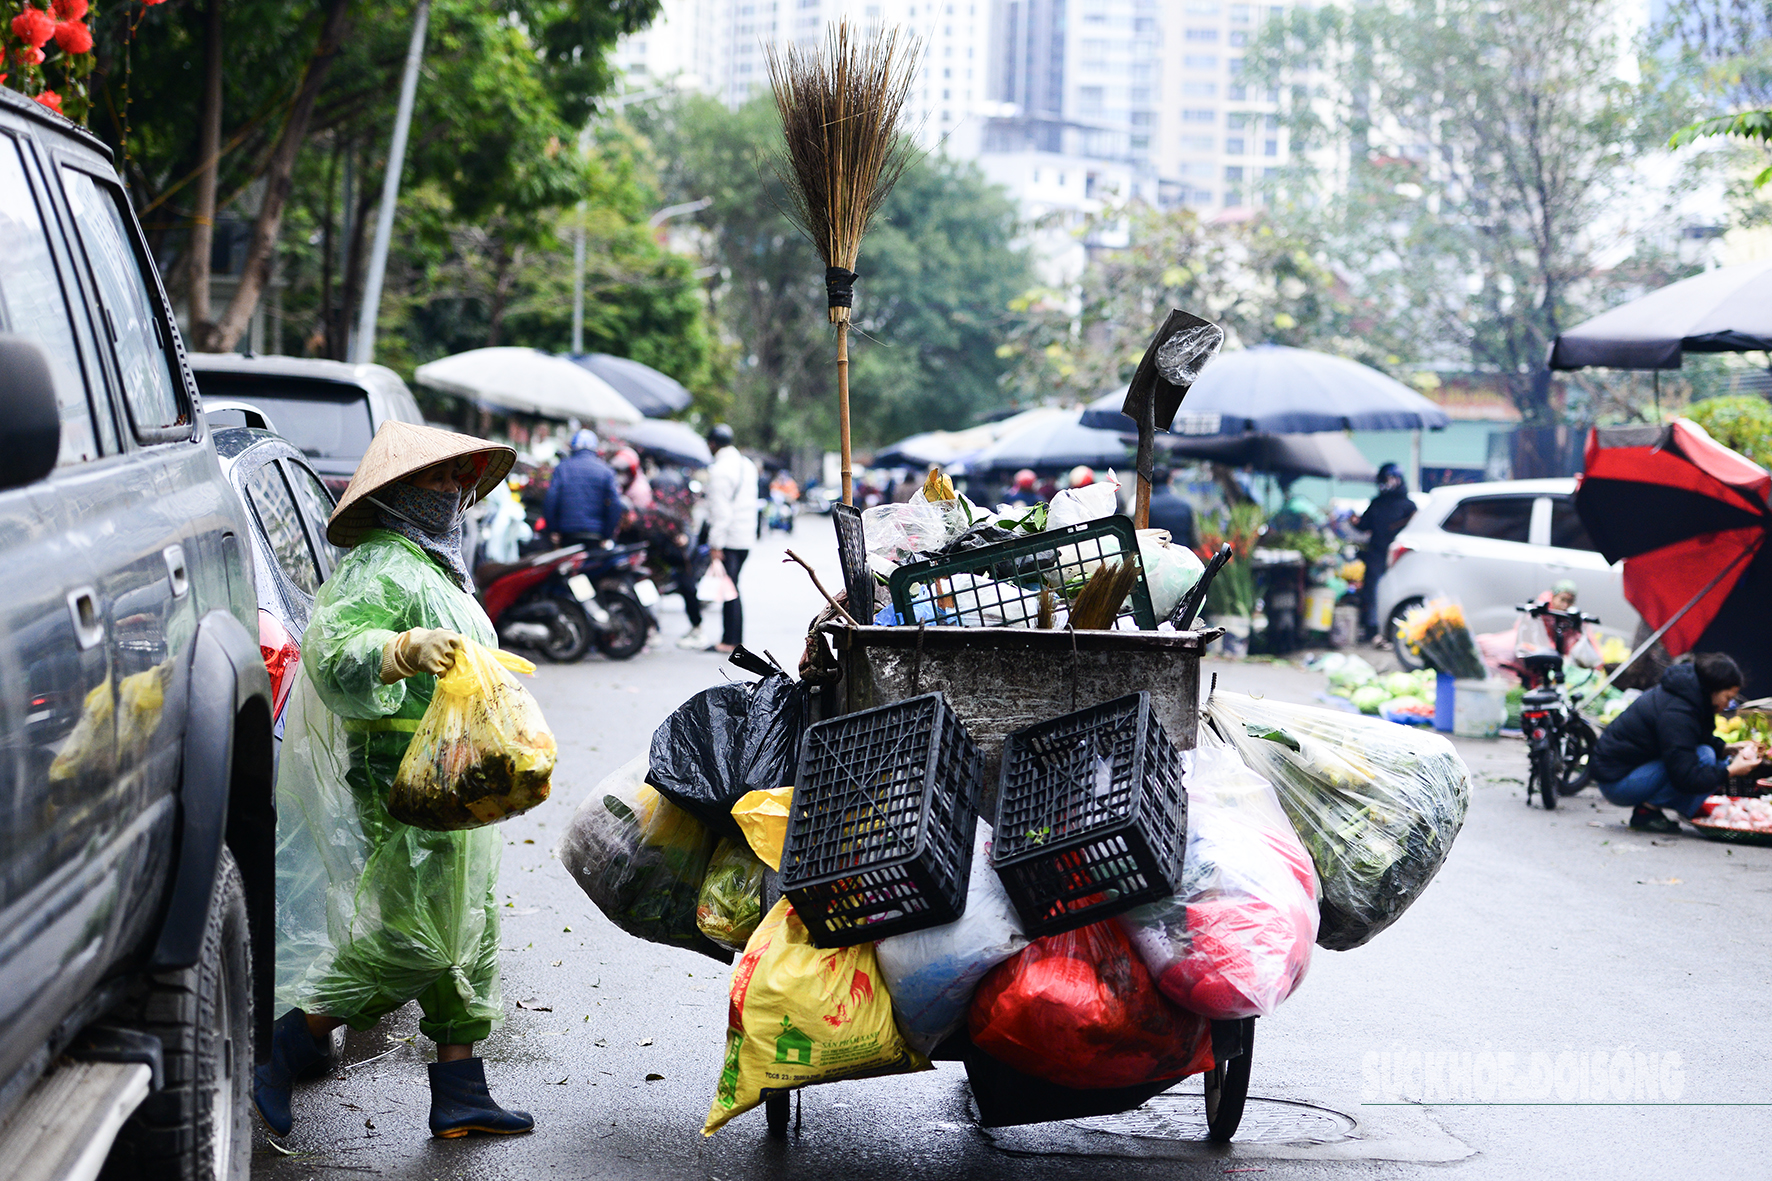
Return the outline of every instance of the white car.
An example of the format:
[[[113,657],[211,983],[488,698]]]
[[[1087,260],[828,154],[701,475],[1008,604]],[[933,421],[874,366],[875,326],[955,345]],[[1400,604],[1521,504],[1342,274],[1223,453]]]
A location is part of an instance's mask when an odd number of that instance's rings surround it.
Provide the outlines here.
[[[1624,597],[1621,565],[1608,564],[1589,538],[1574,507],[1574,479],[1543,479],[1444,486],[1416,499],[1422,506],[1391,545],[1387,568],[1377,587],[1378,618],[1387,621],[1385,635],[1395,637],[1397,620],[1409,607],[1443,595],[1461,602],[1472,635],[1513,629],[1518,619],[1514,606],[1538,597],[1559,580],[1572,579],[1579,589],[1577,608],[1602,620],[1596,631],[1631,643],[1641,618]],[[1409,667],[1418,667],[1420,659],[1403,649],[1397,655]]]

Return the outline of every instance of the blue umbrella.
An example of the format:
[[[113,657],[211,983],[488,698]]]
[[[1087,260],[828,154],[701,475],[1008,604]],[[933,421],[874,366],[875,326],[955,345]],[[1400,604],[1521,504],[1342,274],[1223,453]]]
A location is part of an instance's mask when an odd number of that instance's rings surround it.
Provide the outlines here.
[[[1126,464],[1132,453],[1117,430],[1094,429],[1081,425],[1072,413],[1041,418],[1014,432],[966,460],[964,466],[967,473],[1027,468],[1047,471],[1078,466],[1103,467]]]
[[[567,359],[603,379],[648,418],[665,418],[688,407],[692,401],[691,392],[673,378],[645,364],[626,358],[605,354],[577,354]]]
[[[1234,352],[1225,352],[1204,369],[1183,402],[1171,430],[1184,435],[1301,434],[1343,430],[1412,430],[1444,428],[1451,420],[1442,409],[1407,386],[1367,366],[1324,353],[1281,346],[1263,345]],[[1125,395],[1117,392],[1092,402],[1081,417],[1082,426],[1135,434],[1137,425],[1119,410]]]

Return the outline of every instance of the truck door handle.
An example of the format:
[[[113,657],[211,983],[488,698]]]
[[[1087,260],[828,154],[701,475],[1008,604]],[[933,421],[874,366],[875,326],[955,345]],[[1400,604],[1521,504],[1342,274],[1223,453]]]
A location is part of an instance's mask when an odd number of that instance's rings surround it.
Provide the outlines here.
[[[188,592],[189,586],[188,570],[182,545],[174,544],[163,549],[163,556],[168,572],[174,598],[181,598]]]
[[[67,600],[72,617],[78,647],[82,650],[93,648],[104,639],[105,629],[102,617],[98,611],[96,593],[92,587],[83,587],[68,593]]]

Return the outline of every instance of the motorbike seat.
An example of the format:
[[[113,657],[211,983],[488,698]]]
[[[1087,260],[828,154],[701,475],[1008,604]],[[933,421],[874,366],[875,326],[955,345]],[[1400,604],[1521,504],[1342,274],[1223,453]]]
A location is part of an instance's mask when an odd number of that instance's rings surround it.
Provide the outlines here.
[[[477,567],[474,573],[475,581],[482,587],[489,585],[510,572],[530,566],[532,562],[520,561],[516,563],[506,563],[486,562]]]
[[[1560,703],[1562,697],[1556,691],[1548,689],[1536,689],[1524,693],[1522,697],[1522,705],[1527,707],[1552,705]]]

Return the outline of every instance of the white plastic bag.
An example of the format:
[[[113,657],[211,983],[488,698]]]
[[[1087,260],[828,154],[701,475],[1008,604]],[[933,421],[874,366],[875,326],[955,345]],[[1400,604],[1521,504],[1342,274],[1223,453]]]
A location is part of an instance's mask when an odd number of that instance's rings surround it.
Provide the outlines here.
[[[989,970],[1029,944],[1004,887],[990,866],[988,824],[978,823],[965,909],[960,920],[943,926],[882,939],[876,945],[879,966],[907,1043],[925,1055],[965,1023],[977,984]]]
[[[699,601],[716,605],[720,605],[737,598],[737,588],[722,563],[714,562],[697,584],[696,594]]]
[[[949,541],[949,520],[938,507],[919,501],[911,503],[878,505],[863,511],[862,520],[866,548],[872,571],[887,577],[913,554],[935,552]]]
[[[1188,831],[1182,887],[1173,897],[1132,910],[1118,919],[1166,998],[1206,1018],[1223,1020],[1270,1015],[1306,975],[1318,929],[1317,881],[1312,863],[1268,782],[1245,766],[1234,750],[1202,726],[1199,747],[1183,755],[1188,799]]]
[[[1158,529],[1138,530],[1138,545],[1155,617],[1160,623],[1170,615],[1186,593],[1198,582],[1204,571],[1203,563],[1191,550],[1171,542],[1166,531]]]
[[[1072,488],[1059,491],[1050,502],[1046,527],[1048,531],[1115,515],[1118,511],[1118,481],[1110,470],[1107,476],[1081,488]]]

